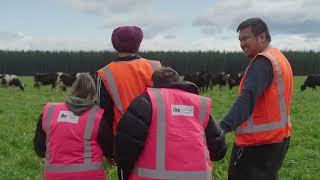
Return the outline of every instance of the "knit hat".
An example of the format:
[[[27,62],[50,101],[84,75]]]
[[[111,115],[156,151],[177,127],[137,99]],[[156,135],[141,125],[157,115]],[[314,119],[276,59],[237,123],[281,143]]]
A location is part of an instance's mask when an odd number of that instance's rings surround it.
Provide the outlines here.
[[[138,27],[134,26],[123,26],[115,29],[114,30],[112,34],[112,38],[111,38],[114,49],[118,51],[120,53],[134,53],[138,52],[140,45],[141,42],[143,38],[143,34],[142,30]]]

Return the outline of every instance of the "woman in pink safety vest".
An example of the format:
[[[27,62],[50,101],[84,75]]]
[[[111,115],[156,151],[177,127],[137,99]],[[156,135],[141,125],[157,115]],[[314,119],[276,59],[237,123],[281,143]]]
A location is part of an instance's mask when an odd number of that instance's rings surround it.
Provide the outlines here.
[[[211,160],[216,161],[221,160],[225,155],[227,149],[224,134],[218,125],[213,119],[211,115],[211,99],[204,97],[198,95],[198,88],[194,83],[183,81],[179,81],[179,76],[177,72],[170,68],[163,68],[154,72],[152,78],[153,84],[153,88],[147,88],[143,94],[134,99],[129,106],[127,111],[120,120],[115,139],[115,160],[122,170],[121,175],[121,179],[140,180],[153,180],[158,179],[169,180],[210,180],[212,172]]]
[[[49,102],[45,105],[42,113],[38,121],[34,139],[34,149],[38,157],[45,158],[44,169],[44,179],[51,180],[51,179],[68,180],[74,180],[72,179],[83,180],[89,179],[96,180],[106,180],[103,162],[103,155],[108,158],[112,158],[112,151],[113,147],[112,142],[105,141],[112,136],[112,129],[104,117],[104,110],[94,104],[95,92],[96,92],[95,83],[89,74],[85,73],[80,73],[73,85],[71,92],[71,96],[63,103],[53,103]]]

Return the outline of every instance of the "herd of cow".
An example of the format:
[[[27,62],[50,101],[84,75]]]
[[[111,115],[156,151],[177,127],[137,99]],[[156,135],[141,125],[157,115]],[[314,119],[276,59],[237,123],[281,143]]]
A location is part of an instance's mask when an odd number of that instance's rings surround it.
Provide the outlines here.
[[[61,90],[65,91],[67,87],[70,87],[75,81],[79,73],[74,73],[70,74],[68,73],[58,72],[56,73],[36,73],[33,75],[34,79],[34,88],[40,89],[41,84],[42,85],[51,85],[52,90],[53,89],[57,88]],[[2,86],[16,86],[20,88],[22,90],[24,90],[25,86],[24,85],[19,79],[17,75],[9,74],[0,74],[1,87]],[[89,73],[94,79],[96,81],[95,73]]]
[[[193,82],[193,83],[197,84],[200,89],[201,92],[207,91],[210,86],[210,90],[212,90],[213,86],[217,85],[221,88],[226,86],[228,85],[230,90],[231,89],[235,86],[239,85],[244,73],[227,73],[223,72],[217,73],[213,73],[205,71],[201,71],[203,72],[189,73],[184,76],[184,80]]]
[[[184,76],[184,80],[193,82],[193,83],[197,84],[201,92],[207,91],[208,89],[212,90],[213,86],[217,85],[221,88],[227,86],[231,89],[235,86],[239,85],[242,78],[244,74],[242,73],[227,73],[223,72],[217,73],[213,73],[205,71],[201,71],[203,72],[189,73]],[[40,85],[51,85],[51,89],[56,88],[65,91],[67,87],[70,87],[76,79],[78,73],[74,73],[70,74],[68,73],[58,72],[56,73],[38,73],[34,74],[34,88],[40,89]],[[20,81],[17,75],[9,74],[0,74],[0,82],[2,87],[13,86],[19,87],[23,91],[25,88],[24,84]],[[320,75],[308,75],[303,85],[300,87],[302,91],[309,87],[315,90],[316,86],[320,86]],[[88,73],[93,77],[96,83],[96,78],[95,73]]]

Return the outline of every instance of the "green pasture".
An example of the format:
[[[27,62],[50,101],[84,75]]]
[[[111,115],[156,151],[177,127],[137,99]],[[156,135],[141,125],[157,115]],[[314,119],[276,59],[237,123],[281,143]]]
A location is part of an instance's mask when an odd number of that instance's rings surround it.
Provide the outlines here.
[[[0,88],[0,180],[4,180],[11,179],[15,180],[19,179],[23,180],[30,179],[43,179],[43,161],[35,155],[33,148],[33,140],[36,123],[41,112],[44,104],[49,101],[58,102],[63,100],[69,93],[55,90],[51,90],[51,86],[43,87],[38,91],[33,88],[33,79],[30,77],[22,77],[21,79],[26,85],[26,90],[23,92],[17,88]],[[308,88],[305,92],[300,92],[300,86],[306,77],[295,77],[293,97],[291,107],[291,118],[293,126],[293,130],[290,147],[279,175],[279,179],[298,180],[320,179],[320,115],[319,111],[320,103],[320,90],[314,91]],[[213,99],[213,105],[212,114],[216,120],[221,120],[226,115],[236,97],[237,87],[232,90],[215,88],[214,89],[202,94]],[[228,150],[226,158],[219,162],[213,163],[213,169],[214,179],[223,180],[227,179],[227,171],[229,158],[233,140],[233,133],[227,134],[228,146]],[[106,166],[106,170],[109,180],[117,180],[116,171]]]

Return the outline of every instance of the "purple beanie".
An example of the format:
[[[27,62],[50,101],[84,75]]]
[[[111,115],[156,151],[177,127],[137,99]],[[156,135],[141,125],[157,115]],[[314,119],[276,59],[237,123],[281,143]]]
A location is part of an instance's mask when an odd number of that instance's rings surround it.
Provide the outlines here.
[[[119,27],[113,30],[112,36],[111,38],[114,49],[115,49],[120,53],[134,53],[138,52],[140,45],[141,42],[143,38],[143,34],[142,30],[138,27],[134,26],[121,26],[123,27]]]

